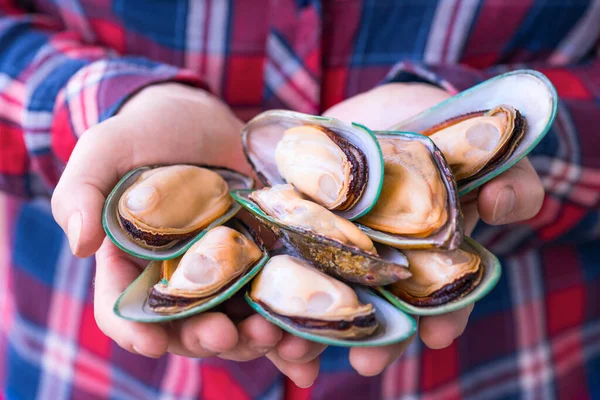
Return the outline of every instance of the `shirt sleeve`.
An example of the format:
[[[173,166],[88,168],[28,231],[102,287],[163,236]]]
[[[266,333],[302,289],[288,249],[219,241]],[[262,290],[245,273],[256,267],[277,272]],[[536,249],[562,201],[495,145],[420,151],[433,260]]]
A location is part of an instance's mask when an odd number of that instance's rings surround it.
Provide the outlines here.
[[[0,190],[15,195],[28,198],[40,195],[49,195],[55,186],[78,138],[86,129],[114,115],[125,100],[145,86],[161,82],[176,81],[207,89],[200,77],[186,70],[136,57],[121,56],[112,50],[86,43],[75,33],[64,28],[61,22],[40,14],[31,14],[9,5],[10,1],[0,0],[0,84]]]
[[[558,112],[553,126],[537,147],[529,154],[529,158],[542,180],[546,193],[542,209],[537,216],[517,226],[490,226],[480,223],[474,234],[481,233],[499,253],[512,252],[527,246],[537,247],[555,241],[578,243],[600,237],[600,213],[598,209],[600,194],[600,104],[600,60],[596,59],[583,65],[558,67],[545,65],[513,66],[505,65],[483,70],[474,69],[464,65],[431,65],[400,62],[390,71],[384,82],[425,82],[435,85],[455,94],[503,72],[525,68],[532,68],[545,74],[556,88],[559,96]]]

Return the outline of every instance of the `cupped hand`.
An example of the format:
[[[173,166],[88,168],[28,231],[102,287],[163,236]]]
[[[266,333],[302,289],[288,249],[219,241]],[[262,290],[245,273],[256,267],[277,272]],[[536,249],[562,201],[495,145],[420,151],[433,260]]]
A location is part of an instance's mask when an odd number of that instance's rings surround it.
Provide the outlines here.
[[[228,301],[222,307],[225,312],[209,312],[168,324],[139,323],[120,319],[113,312],[113,305],[120,294],[141,272],[148,262],[131,257],[114,246],[105,236],[101,223],[101,214],[106,197],[121,177],[134,168],[145,165],[185,163],[216,165],[230,168],[252,175],[251,168],[244,156],[240,139],[241,123],[224,103],[206,92],[177,83],[164,83],[145,88],[128,100],[117,115],[90,128],[79,139],[52,197],[52,209],[55,219],[67,234],[72,251],[76,256],[87,257],[96,254],[96,269],[94,306],[96,322],[101,330],[121,347],[134,353],[150,357],[159,357],[166,352],[192,357],[218,356],[229,360],[246,361],[267,355],[282,372],[289,376],[300,386],[311,385],[318,372],[318,354],[323,350],[321,346],[284,335],[281,330],[258,315],[249,312],[236,322],[232,321],[232,313],[242,313],[246,302]]]
[[[537,214],[541,207],[544,196],[544,190],[540,180],[528,159],[523,159],[513,167],[482,186],[477,190],[461,198],[461,206],[464,214],[466,235],[470,235],[480,218],[488,224],[500,225],[529,219]],[[373,130],[385,130],[399,122],[408,118],[449,98],[451,94],[434,86],[421,83],[393,83],[383,85],[348,99],[327,110],[324,115],[338,118],[346,122],[356,122],[361,123]],[[421,339],[429,348],[440,349],[449,346],[465,330],[473,305],[444,315],[421,317],[419,321],[419,334]],[[350,363],[361,375],[370,376],[378,374],[399,357],[414,337],[400,344],[379,348],[353,348],[350,353]]]

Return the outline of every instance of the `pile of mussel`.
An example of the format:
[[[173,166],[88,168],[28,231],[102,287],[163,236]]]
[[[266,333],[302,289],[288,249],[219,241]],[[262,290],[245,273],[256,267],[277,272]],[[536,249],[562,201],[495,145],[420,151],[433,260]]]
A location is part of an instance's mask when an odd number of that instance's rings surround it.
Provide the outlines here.
[[[103,217],[104,228],[113,242],[127,253],[152,261],[143,273],[120,296],[114,310],[121,317],[137,321],[154,322],[182,318],[211,309],[246,287],[245,298],[252,308],[283,329],[310,340],[341,346],[380,346],[404,340],[414,333],[416,326],[413,316],[444,314],[480,300],[497,284],[501,271],[499,261],[492,253],[464,234],[459,197],[475,189],[524,158],[551,127],[556,110],[556,94],[550,82],[537,71],[523,70],[504,74],[484,82],[385,131],[374,131],[357,123],[347,124],[335,119],[280,110],[264,112],[247,123],[241,133],[245,154],[264,187],[255,188],[253,179],[238,172],[219,167],[196,165],[147,166],[134,170],[122,179],[107,199]],[[268,249],[255,228],[267,227],[278,239],[280,247]],[[251,216],[254,229],[240,215]]]

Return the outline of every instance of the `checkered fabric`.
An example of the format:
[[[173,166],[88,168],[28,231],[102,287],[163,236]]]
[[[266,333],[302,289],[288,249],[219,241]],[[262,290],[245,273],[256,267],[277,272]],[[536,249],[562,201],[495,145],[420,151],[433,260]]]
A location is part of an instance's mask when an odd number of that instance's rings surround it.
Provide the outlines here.
[[[600,59],[597,52],[600,29],[600,1],[596,0],[178,0],[0,0],[0,189],[5,193],[0,200],[0,399],[343,399],[451,399],[589,399],[600,395],[600,126]],[[428,350],[417,339],[404,356],[377,378],[360,377],[351,369],[346,349],[330,348],[323,353],[320,377],[310,389],[301,390],[292,385],[265,359],[239,364],[216,359],[198,360],[169,355],[155,361],[130,354],[102,334],[94,323],[92,287],[94,260],[73,258],[62,231],[51,218],[48,199],[81,132],[112,115],[127,97],[144,86],[163,81],[179,81],[209,89],[224,99],[243,120],[271,107],[318,113],[342,100],[387,81],[426,81],[456,92],[500,72],[525,66],[545,72],[555,85],[561,98],[556,124],[530,157],[548,191],[540,214],[523,224],[493,227],[479,224],[473,236],[501,257],[505,271],[497,287],[475,307],[465,334],[444,350]]]

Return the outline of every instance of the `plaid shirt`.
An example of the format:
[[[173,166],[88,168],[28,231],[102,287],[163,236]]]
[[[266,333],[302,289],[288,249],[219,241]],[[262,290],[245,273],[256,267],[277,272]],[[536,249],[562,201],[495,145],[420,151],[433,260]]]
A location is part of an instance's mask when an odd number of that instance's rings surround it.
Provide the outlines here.
[[[12,196],[0,196],[0,398],[12,399],[175,399],[353,399],[471,398],[476,399],[533,398],[584,399],[600,394],[600,157],[600,60],[596,52],[600,30],[600,1],[518,0],[397,0],[221,0],[33,0],[20,2],[0,0],[0,189]],[[226,101],[243,120],[269,108],[286,108],[315,114],[342,100],[386,81],[428,81],[455,93],[502,71],[525,66],[538,69],[553,81],[561,98],[558,115],[552,131],[530,155],[547,192],[542,212],[524,224],[493,227],[480,223],[473,236],[501,257],[505,272],[496,289],[476,305],[465,333],[445,350],[429,350],[417,339],[404,356],[377,378],[360,377],[351,369],[346,348],[328,348],[322,357],[321,374],[311,389],[299,390],[264,359],[239,364],[216,359],[199,360],[167,355],[156,361],[125,352],[100,332],[94,321],[92,299],[93,260],[72,257],[65,236],[51,217],[48,198],[81,132],[113,115],[123,100],[143,86],[171,79],[209,88]]]

